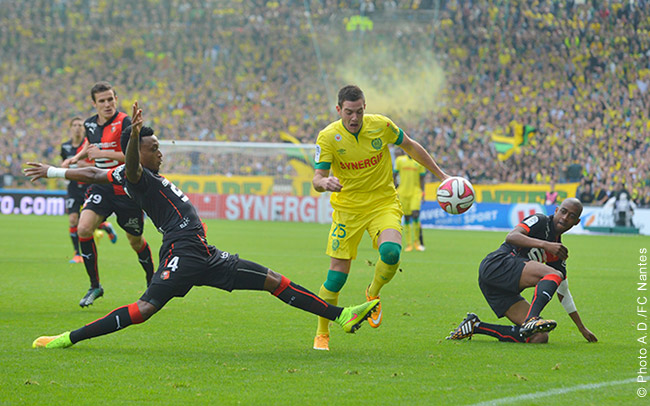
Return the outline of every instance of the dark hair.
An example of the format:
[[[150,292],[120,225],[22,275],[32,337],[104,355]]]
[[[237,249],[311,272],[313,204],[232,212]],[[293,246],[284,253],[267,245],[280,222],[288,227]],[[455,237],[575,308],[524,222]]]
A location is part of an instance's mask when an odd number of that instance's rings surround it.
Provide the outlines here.
[[[358,86],[354,85],[347,85],[340,89],[338,96],[338,104],[340,108],[342,105],[345,101],[356,101],[362,98],[365,103],[365,97],[362,90]]]
[[[98,82],[92,87],[91,92],[91,97],[93,101],[96,101],[95,96],[97,93],[104,92],[109,90],[113,90],[114,97],[115,96],[117,96],[117,92],[115,91],[110,83],[105,81],[99,81],[101,82]]]
[[[130,138],[131,130],[132,126],[128,126],[127,128],[122,131],[120,142],[121,148],[123,153],[125,153]],[[143,137],[153,136],[154,132],[151,127],[143,126],[140,131],[139,137],[141,141]]]
[[[76,116],[72,118],[69,123],[69,127],[71,127],[74,122],[77,121],[81,121],[83,122],[82,118],[77,116]]]

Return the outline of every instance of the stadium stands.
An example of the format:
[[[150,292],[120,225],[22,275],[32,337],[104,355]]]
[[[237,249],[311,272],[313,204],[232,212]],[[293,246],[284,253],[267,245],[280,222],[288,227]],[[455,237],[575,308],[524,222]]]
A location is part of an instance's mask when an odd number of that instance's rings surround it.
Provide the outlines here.
[[[28,8],[18,0],[5,0],[0,10],[0,168],[5,188],[25,185],[20,169],[21,163],[35,158],[58,163],[58,151],[69,117],[92,115],[88,92],[94,81],[109,80],[116,88],[124,112],[135,98],[147,106],[148,119],[162,138],[278,142],[282,130],[307,143],[314,142],[317,131],[334,117],[332,94],[350,79],[338,69],[353,54],[386,53],[383,64],[414,64],[420,55],[431,51],[447,79],[427,112],[416,115],[385,111],[407,132],[422,142],[448,171],[465,175],[475,183],[515,182],[538,183],[590,180],[594,187],[613,191],[624,185],[639,207],[650,205],[649,119],[646,106],[650,105],[650,7],[646,1],[594,1],[402,0],[309,0],[309,20],[302,0],[152,0],[136,2],[100,0],[34,0]],[[491,137],[520,135],[525,125],[533,129],[523,145],[502,161]],[[347,30],[350,17],[362,14],[374,23],[371,31],[360,31],[357,25]],[[165,167],[166,171],[191,172],[191,161]],[[392,75],[381,65],[372,75]],[[230,170],[242,174],[250,173],[250,167]]]

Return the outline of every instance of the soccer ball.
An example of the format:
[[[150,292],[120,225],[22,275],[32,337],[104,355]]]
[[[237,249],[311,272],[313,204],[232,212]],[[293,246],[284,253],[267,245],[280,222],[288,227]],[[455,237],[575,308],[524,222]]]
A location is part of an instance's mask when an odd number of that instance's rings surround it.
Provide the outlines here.
[[[95,244],[97,244],[101,241],[105,234],[105,232],[104,231],[100,229],[96,229],[94,233]]]
[[[440,206],[443,210],[450,214],[461,214],[467,211],[473,205],[475,198],[475,193],[472,184],[466,179],[462,177],[450,177],[442,182],[437,189],[437,199]]]

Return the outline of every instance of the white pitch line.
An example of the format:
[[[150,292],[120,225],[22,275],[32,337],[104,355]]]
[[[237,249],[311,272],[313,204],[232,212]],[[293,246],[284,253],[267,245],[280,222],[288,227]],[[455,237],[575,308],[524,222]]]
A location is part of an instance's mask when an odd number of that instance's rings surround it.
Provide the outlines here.
[[[497,399],[474,404],[471,406],[490,406],[504,404],[524,400],[532,400],[544,397],[563,394],[565,393],[582,390],[596,389],[610,386],[621,385],[636,382],[635,377],[630,379],[622,380],[580,385],[569,387],[553,389],[541,392],[536,392],[528,394]]]

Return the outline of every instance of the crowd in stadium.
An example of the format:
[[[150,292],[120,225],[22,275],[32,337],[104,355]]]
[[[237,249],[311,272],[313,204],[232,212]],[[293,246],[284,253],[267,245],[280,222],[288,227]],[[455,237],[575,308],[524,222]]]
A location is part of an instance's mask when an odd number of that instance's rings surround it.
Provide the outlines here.
[[[37,0],[29,7],[4,7],[0,8],[0,168],[6,188],[24,184],[20,165],[29,160],[58,161],[59,144],[64,141],[69,118],[92,116],[89,89],[97,80],[107,80],[116,87],[122,111],[130,112],[129,104],[136,99],[147,108],[147,118],[161,139],[282,142],[282,131],[305,143],[314,143],[318,131],[335,117],[328,95],[346,82],[339,76],[334,50],[351,45],[359,53],[373,46],[384,47],[396,60],[407,60],[425,49],[434,52],[447,80],[429,113],[418,117],[385,112],[412,137],[420,141],[448,172],[462,174],[475,183],[515,182],[520,183],[581,182],[580,193],[591,188],[596,203],[624,187],[640,207],[650,207],[649,106],[650,64],[650,6],[644,1],[504,1],[332,0],[310,1],[309,20],[302,1],[149,0],[118,6],[107,0]],[[525,125],[535,129],[508,159],[499,159],[491,137],[517,135]],[[374,21],[373,31],[346,30],[344,23],[359,13]],[[165,163],[165,172],[192,171],[192,158],[173,165]],[[250,165],[240,170],[227,165],[230,174],[251,173]],[[224,168],[211,162],[217,172]]]

